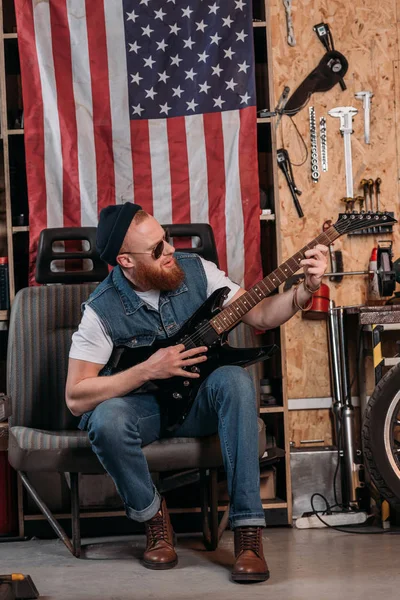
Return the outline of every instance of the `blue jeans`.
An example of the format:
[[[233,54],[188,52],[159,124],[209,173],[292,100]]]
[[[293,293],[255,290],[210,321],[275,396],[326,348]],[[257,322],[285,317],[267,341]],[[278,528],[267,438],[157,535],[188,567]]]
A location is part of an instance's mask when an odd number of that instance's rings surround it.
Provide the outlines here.
[[[174,437],[198,437],[219,434],[230,499],[230,528],[247,525],[255,526],[265,526],[265,519],[261,501],[259,487],[260,479],[258,453],[258,429],[256,399],[253,383],[248,373],[240,367],[225,366],[217,369],[202,383],[190,412],[183,423],[174,433]],[[119,494],[123,500],[128,518],[142,522],[151,519],[160,508],[160,497],[153,483],[146,460],[141,448],[162,437],[171,437],[162,428],[159,404],[152,394],[134,394],[110,399],[101,403],[92,411],[83,416],[80,427],[87,428],[92,447],[105,469],[113,479]]]

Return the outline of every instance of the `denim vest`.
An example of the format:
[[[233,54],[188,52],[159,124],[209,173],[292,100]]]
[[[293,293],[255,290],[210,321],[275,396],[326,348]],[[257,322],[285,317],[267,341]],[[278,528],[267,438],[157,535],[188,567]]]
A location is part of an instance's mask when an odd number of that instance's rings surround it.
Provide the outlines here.
[[[138,347],[151,345],[155,340],[162,340],[173,336],[193,314],[207,300],[207,278],[199,256],[192,253],[178,253],[174,255],[186,275],[180,287],[173,291],[161,292],[158,311],[148,304],[136,294],[128,280],[124,276],[120,267],[116,266],[107,277],[92,293],[83,305],[83,309],[88,305],[97,313],[112,341],[114,346]],[[100,375],[112,375],[111,359],[101,371]],[[83,415],[78,428],[84,429],[92,410]]]

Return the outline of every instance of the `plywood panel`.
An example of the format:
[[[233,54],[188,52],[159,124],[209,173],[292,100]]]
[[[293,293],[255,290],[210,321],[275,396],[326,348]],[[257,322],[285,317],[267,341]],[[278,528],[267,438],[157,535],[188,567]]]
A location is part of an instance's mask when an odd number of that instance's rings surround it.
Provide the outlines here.
[[[329,409],[323,409],[315,410],[293,410],[289,411],[289,429],[290,443],[298,448],[303,447],[312,447],[336,445],[335,431],[332,411]],[[354,408],[354,438],[357,447],[360,447],[360,408]]]
[[[293,20],[297,45],[291,49],[286,42],[286,28],[283,5],[280,0],[271,0],[271,29],[275,95],[277,99],[284,86],[288,84],[292,92],[315,67],[324,54],[324,49],[313,30],[313,25],[322,22],[329,23],[336,47],[349,60],[349,69],[345,78],[347,90],[343,92],[338,85],[326,93],[314,94],[309,104],[315,106],[317,118],[323,116],[327,117],[329,172],[321,174],[321,181],[315,185],[311,180],[309,162],[301,167],[293,167],[296,183],[303,193],[300,199],[305,217],[299,220],[283,176],[279,175],[280,242],[283,260],[287,258],[319,233],[326,218],[334,220],[342,209],[341,198],[346,195],[343,143],[339,130],[339,120],[328,116],[326,111],[337,106],[354,106],[360,111],[354,121],[354,134],[352,138],[354,185],[355,194],[361,193],[358,187],[361,178],[382,177],[381,205],[388,210],[394,210],[398,217],[398,167],[396,147],[396,114],[394,65],[399,56],[397,29],[399,0],[382,0],[377,11],[376,0],[356,0],[351,3],[337,0],[322,1],[312,0],[293,3]],[[325,323],[304,321],[298,315],[283,328],[287,343],[288,397],[308,397],[329,395],[328,363]],[[380,235],[376,239],[372,236],[340,238],[334,248],[343,250],[345,270],[362,270],[367,268],[372,247],[381,239],[389,237]],[[337,305],[361,304],[366,300],[366,276],[353,276],[338,284],[329,283],[331,295]],[[285,116],[278,130],[278,147],[284,144],[295,164],[304,160],[304,150],[291,120]],[[371,89],[374,94],[371,119],[371,145],[365,145],[363,138],[363,114],[361,101],[354,98],[354,93],[363,89]],[[293,120],[309,148],[308,111],[308,106],[297,114]],[[398,226],[393,235],[395,257],[400,256],[400,236]]]

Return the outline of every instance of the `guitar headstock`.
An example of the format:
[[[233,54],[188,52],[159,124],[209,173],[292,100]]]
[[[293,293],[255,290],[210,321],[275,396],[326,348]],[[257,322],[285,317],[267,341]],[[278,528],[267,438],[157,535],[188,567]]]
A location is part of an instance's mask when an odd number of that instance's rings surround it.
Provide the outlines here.
[[[333,226],[340,235],[380,226],[390,226],[397,222],[397,220],[387,212],[367,212],[363,211],[361,212],[353,211],[340,214],[338,219]]]

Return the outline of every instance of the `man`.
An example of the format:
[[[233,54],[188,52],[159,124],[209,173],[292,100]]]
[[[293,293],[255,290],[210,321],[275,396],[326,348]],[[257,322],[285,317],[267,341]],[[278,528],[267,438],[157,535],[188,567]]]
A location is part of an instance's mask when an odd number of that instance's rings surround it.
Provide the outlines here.
[[[66,389],[66,402],[73,415],[82,417],[79,427],[87,430],[93,450],[114,481],[129,518],[146,523],[147,544],[142,563],[146,568],[167,570],[177,564],[173,533],[165,501],[155,489],[141,447],[168,434],[163,428],[163,415],[150,382],[175,376],[189,378],[199,377],[198,373],[182,369],[207,361],[206,347],[185,350],[184,345],[173,345],[154,352],[148,360],[118,373],[111,372],[110,359],[114,346],[149,346],[156,340],[171,338],[215,289],[228,285],[230,289],[225,306],[245,292],[213,264],[192,253],[176,253],[165,237],[165,232],[158,222],[138,205],[128,203],[110,206],[101,211],[97,234],[97,246],[103,260],[115,267],[91,295],[85,305],[79,329],[73,336]],[[235,560],[232,576],[234,581],[265,581],[270,576],[262,548],[262,531],[265,521],[259,490],[258,429],[255,391],[250,376],[241,367],[225,366],[213,371],[201,384],[191,411],[173,435],[187,437],[204,436],[219,433],[230,498],[230,527],[234,530]],[[327,247],[319,246],[307,252],[302,264],[306,273],[305,283],[285,293],[265,299],[246,314],[242,321],[260,329],[273,328],[287,321],[299,308],[303,309],[319,286],[326,267]]]

